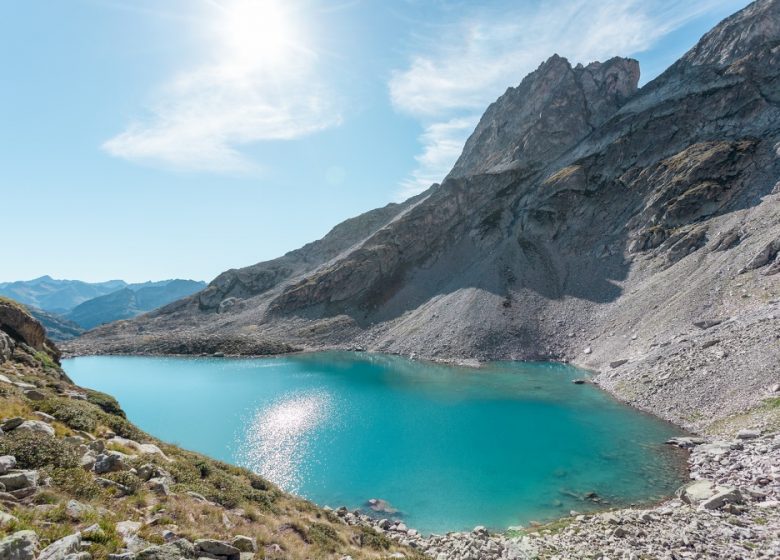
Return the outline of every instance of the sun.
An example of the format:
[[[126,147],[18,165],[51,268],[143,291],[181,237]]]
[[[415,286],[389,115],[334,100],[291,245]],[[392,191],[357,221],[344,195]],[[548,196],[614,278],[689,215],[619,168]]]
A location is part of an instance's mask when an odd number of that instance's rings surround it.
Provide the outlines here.
[[[216,23],[219,37],[232,63],[240,66],[259,67],[281,65],[288,61],[294,51],[299,35],[291,14],[282,1],[278,0],[228,0],[219,4],[223,7]]]

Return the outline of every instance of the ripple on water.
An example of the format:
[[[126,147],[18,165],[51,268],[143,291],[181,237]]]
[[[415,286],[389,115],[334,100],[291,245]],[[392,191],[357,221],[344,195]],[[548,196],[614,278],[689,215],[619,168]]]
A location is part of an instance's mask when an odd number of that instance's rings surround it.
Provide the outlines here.
[[[238,438],[239,444],[237,455],[239,464],[263,476],[289,492],[300,492],[308,470],[305,458],[317,428],[324,425],[331,415],[333,398],[326,390],[313,390],[286,396],[277,400],[268,407],[257,410],[250,418]]]

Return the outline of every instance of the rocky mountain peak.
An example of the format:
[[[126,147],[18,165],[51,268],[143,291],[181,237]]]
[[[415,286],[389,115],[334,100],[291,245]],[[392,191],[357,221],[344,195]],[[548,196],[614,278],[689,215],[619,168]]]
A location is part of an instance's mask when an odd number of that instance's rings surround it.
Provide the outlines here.
[[[725,20],[706,34],[683,58],[684,62],[695,65],[715,64],[720,65],[730,64],[743,57],[756,51],[756,49],[768,43],[780,43],[780,0],[758,0]]]
[[[608,118],[638,90],[639,66],[636,60],[616,57],[606,61],[572,67],[568,60],[556,54],[541,64],[538,69],[523,79],[519,86],[510,89],[488,108],[464,148],[449,177],[460,177],[485,173],[494,173],[525,166],[537,166],[553,159],[577,143]]]

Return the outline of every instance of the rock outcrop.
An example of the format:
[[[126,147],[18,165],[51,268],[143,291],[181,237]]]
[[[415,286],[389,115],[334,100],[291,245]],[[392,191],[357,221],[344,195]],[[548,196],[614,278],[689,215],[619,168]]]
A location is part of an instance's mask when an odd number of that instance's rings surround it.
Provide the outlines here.
[[[761,405],[768,387],[780,382],[780,349],[773,338],[780,329],[780,293],[775,274],[780,268],[774,242],[780,238],[780,0],[759,0],[720,24],[663,74],[638,90],[637,62],[618,58],[581,67],[555,55],[489,107],[448,178],[407,203],[383,208],[340,225],[323,239],[273,261],[223,273],[203,292],[139,319],[102,327],[67,346],[71,352],[190,352],[263,353],[286,348],[355,348],[435,359],[558,359],[605,371],[596,381],[623,399],[684,426],[699,429]],[[719,327],[702,331],[693,325],[704,318],[721,320]]]

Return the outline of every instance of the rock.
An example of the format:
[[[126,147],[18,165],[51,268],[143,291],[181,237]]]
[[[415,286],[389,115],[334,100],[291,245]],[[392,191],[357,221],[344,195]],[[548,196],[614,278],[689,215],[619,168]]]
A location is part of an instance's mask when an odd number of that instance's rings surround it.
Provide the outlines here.
[[[14,516],[7,513],[3,511],[0,511],[0,528],[6,528],[9,524],[18,522],[18,519]]]
[[[38,485],[38,472],[34,470],[22,470],[8,473],[4,475],[0,475],[0,481],[5,487],[7,492],[34,487]]]
[[[55,431],[53,427],[49,425],[44,422],[35,420],[27,420],[23,422],[14,430],[18,431],[26,431],[46,434],[53,437],[55,436]]]
[[[621,359],[613,361],[609,362],[610,368],[614,369],[619,367],[629,362],[628,361],[627,359]]]
[[[40,391],[36,389],[26,389],[23,393],[26,398],[33,401],[41,401],[45,399],[46,395]]]
[[[150,489],[154,492],[159,495],[166,496],[170,495],[169,482],[166,478],[159,477],[157,478],[153,478],[148,481],[148,485]]]
[[[108,450],[96,456],[94,467],[94,471],[98,474],[112,472],[126,471],[128,468],[126,463],[128,456],[120,452]]]
[[[96,462],[96,456],[94,452],[88,451],[82,455],[79,461],[79,465],[84,469],[90,471],[94,469]]]
[[[758,430],[743,429],[738,432],[736,436],[737,438],[742,440],[759,438],[761,436],[761,432]]]
[[[97,524],[93,524],[86,528],[81,531],[82,538],[86,540],[95,540],[99,541],[104,539],[106,535],[102,528]]]
[[[50,424],[56,421],[55,417],[46,413],[39,411],[35,411],[34,414],[41,420],[45,422]]]
[[[240,560],[240,550],[228,543],[212,539],[200,539],[195,541],[195,550],[197,554],[211,558],[234,560]]]
[[[398,512],[398,510],[392,507],[387,501],[380,499],[373,498],[368,500],[368,504],[371,510],[383,513],[394,514]]]
[[[81,544],[81,533],[78,532],[60,539],[47,546],[39,555],[38,560],[64,560],[66,556],[80,552]]]
[[[124,496],[132,494],[131,489],[124,485],[112,480],[101,477],[94,478],[96,483],[105,488],[112,489],[115,491],[118,496]]]
[[[147,547],[134,555],[133,560],[178,560],[196,558],[198,557],[194,546],[190,542],[185,539],[179,539],[163,545]]]
[[[703,330],[706,330],[718,325],[719,325],[724,321],[721,319],[705,319],[694,322],[693,325]]]
[[[242,552],[253,552],[253,553],[257,551],[257,544],[254,538],[241,535],[237,535],[231,540],[230,545]]]
[[[30,530],[17,531],[11,535],[0,540],[0,560],[35,560],[38,544],[38,538],[35,532]]]
[[[739,490],[735,488],[724,488],[718,487],[717,493],[705,500],[700,504],[703,509],[714,510],[722,508],[728,504],[739,504],[743,502],[743,497]]]
[[[592,353],[592,349],[591,347],[587,347],[584,349],[584,353],[587,355],[591,354]]]
[[[4,421],[0,427],[3,432],[8,432],[12,431],[22,424],[26,419],[19,417],[14,417]]]
[[[74,500],[69,500],[66,505],[65,510],[67,516],[73,520],[82,520],[86,516],[93,513],[95,511],[93,507]]]
[[[0,475],[4,475],[10,470],[16,468],[17,462],[14,456],[7,455],[5,456],[0,456]]]
[[[576,379],[572,380],[572,383],[576,385],[581,385],[586,383],[586,380],[584,379]]]

